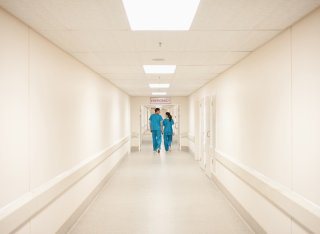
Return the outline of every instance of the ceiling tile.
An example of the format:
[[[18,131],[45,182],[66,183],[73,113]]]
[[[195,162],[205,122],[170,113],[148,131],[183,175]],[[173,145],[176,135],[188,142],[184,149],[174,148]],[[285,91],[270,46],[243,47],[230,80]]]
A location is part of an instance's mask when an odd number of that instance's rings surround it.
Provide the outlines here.
[[[143,64],[158,65],[170,65],[170,64],[174,65],[178,65],[178,64],[180,60],[181,54],[180,52],[162,51],[147,51],[145,52],[141,52],[139,53],[142,65]],[[162,59],[164,60],[159,60]]]
[[[128,51],[132,52],[136,51],[135,42],[134,32],[130,31],[112,31],[112,33],[114,40],[113,46],[114,46],[121,51]]]
[[[205,65],[213,65],[221,63],[221,62],[223,58],[226,54],[228,52],[195,52],[197,51],[192,52],[188,51],[189,52],[181,52],[180,59],[181,57],[179,64],[177,65],[200,65],[198,66]]]
[[[185,38],[188,33],[189,32],[165,32],[161,31],[151,32],[138,31],[134,32],[135,43],[135,47],[137,51],[180,51],[184,50],[184,44]]]
[[[124,74],[144,74],[142,66],[115,66],[99,65],[95,64],[91,67],[99,73],[103,73],[103,74],[107,73]]]
[[[187,82],[191,80],[206,79],[211,79],[220,74],[218,73],[191,73],[193,74],[187,73],[177,73],[174,78],[176,80],[184,80],[182,81]]]
[[[146,79],[146,76],[143,74],[136,74],[126,73],[128,74],[124,73],[123,74],[113,73],[101,73],[101,75],[109,79],[114,80],[139,80],[144,79],[142,80]]]
[[[141,64],[140,61],[138,54],[133,52],[123,52],[119,51],[115,52],[107,51],[109,52],[96,52],[94,53],[99,60],[99,64],[101,64],[109,66],[115,65],[124,66],[131,66],[133,65],[138,66]]]
[[[0,6],[2,7],[32,27],[37,30],[64,30],[66,29],[61,19],[55,17],[51,15],[49,11],[41,6],[37,1],[27,0],[0,0]]]
[[[182,73],[191,73],[195,74],[200,73],[198,74],[205,73],[210,73],[214,74],[215,73],[220,73],[216,71],[219,70],[220,65],[214,65],[210,66],[177,66],[177,68],[176,70],[177,74]],[[223,66],[225,66],[224,64]]]
[[[191,30],[253,30],[257,29],[270,30],[283,30],[295,21],[314,9],[319,6],[319,1],[315,0],[270,0],[266,1],[260,0],[261,1],[243,0],[202,0],[199,6],[198,12],[192,25]]]

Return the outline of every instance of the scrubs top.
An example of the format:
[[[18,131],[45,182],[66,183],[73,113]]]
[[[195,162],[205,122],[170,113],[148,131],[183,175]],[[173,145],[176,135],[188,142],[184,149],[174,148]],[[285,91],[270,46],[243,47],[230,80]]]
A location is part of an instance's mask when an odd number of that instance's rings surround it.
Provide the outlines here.
[[[160,124],[163,119],[161,115],[159,114],[152,114],[149,119],[151,123],[150,126],[151,124],[151,130],[161,130],[161,124]]]
[[[172,135],[173,132],[172,127],[174,125],[174,121],[172,120],[170,121],[169,119],[165,119],[163,122],[164,130],[164,134],[168,135]]]

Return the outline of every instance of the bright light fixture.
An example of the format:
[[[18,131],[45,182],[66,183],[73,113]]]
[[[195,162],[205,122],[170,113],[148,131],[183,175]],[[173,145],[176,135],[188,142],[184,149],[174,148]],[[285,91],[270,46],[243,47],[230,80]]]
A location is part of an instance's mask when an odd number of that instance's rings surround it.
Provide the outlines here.
[[[163,96],[168,94],[165,92],[152,92],[152,95],[159,96]]]
[[[131,30],[189,30],[191,26],[192,22],[197,10],[200,0],[122,0],[127,15]]]
[[[149,84],[149,87],[152,88],[169,88],[170,86],[170,84],[166,83],[168,84]]]
[[[143,65],[144,72],[147,74],[171,74],[175,73],[176,67],[176,65]]]

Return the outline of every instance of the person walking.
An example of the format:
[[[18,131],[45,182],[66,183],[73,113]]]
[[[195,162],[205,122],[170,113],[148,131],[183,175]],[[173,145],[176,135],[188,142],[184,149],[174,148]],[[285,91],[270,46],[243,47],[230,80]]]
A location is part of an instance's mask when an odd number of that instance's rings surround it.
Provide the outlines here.
[[[163,133],[163,127],[162,123],[163,119],[161,115],[160,114],[160,109],[158,108],[155,109],[155,114],[153,114],[149,117],[150,125],[150,129],[152,134],[153,146],[153,150],[154,152],[158,152],[158,154],[160,154],[161,140],[162,140],[161,133]]]
[[[166,117],[163,122],[164,130],[164,140],[165,150],[167,151],[171,150],[172,138],[173,134],[173,130],[172,126],[174,125],[174,122],[170,113],[168,112],[166,112]]]

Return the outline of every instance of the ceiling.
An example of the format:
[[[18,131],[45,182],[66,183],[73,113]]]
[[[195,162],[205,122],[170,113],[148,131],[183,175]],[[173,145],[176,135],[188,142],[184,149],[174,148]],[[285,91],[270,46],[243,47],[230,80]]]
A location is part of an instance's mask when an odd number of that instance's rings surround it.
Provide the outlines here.
[[[239,61],[250,53],[311,11],[320,6],[320,0],[201,0],[199,7],[192,25],[190,31],[131,31],[121,0],[0,0],[0,6],[19,18],[38,32],[126,92],[133,96],[151,96],[151,91],[147,84],[168,82],[172,85],[167,91],[169,96],[187,96]],[[177,64],[176,74],[166,75],[150,75],[144,74],[142,64]],[[165,61],[153,61],[160,58]]]

